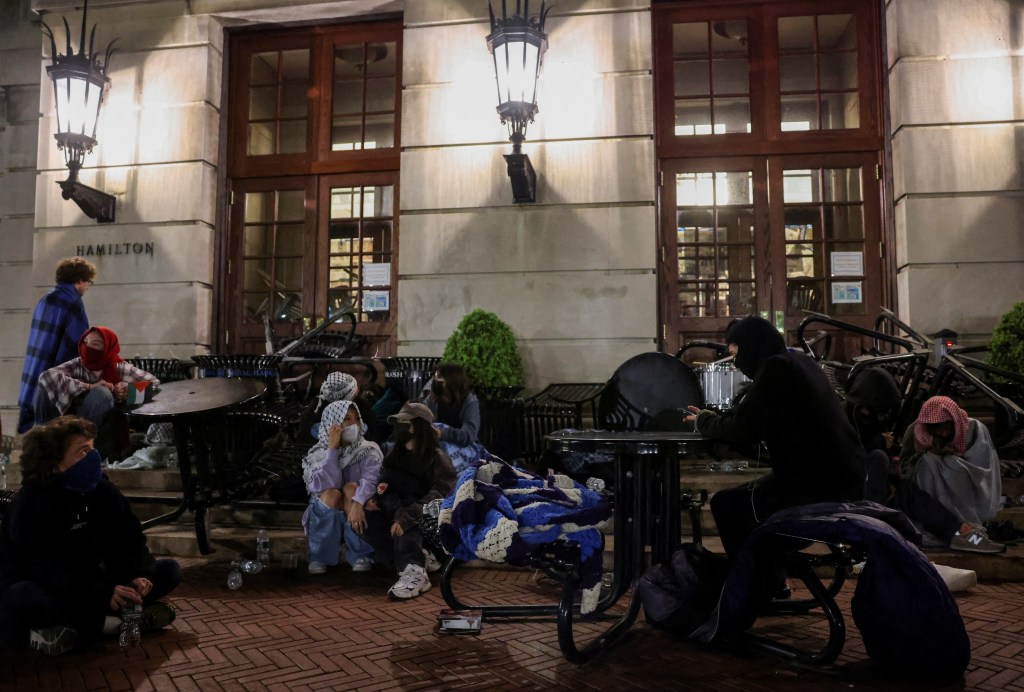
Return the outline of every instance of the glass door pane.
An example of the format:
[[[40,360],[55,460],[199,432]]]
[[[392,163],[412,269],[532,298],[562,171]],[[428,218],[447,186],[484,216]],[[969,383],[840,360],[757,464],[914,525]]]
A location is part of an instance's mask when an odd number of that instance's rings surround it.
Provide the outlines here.
[[[747,46],[747,20],[678,23],[673,25],[673,53],[675,120],[675,136],[749,133],[751,120],[749,65]]]
[[[261,324],[265,313],[276,323],[300,323],[303,315],[303,301],[304,279],[303,273],[305,220],[304,204],[305,190],[273,190],[244,193],[244,218],[241,236],[242,251],[241,256],[242,282],[241,306],[243,323]]]
[[[385,322],[393,319],[394,208],[394,185],[389,185],[330,187],[329,196],[327,305],[329,313],[342,309],[352,309],[360,322]]]
[[[754,281],[754,226],[752,173],[748,171],[721,172],[704,171],[700,172],[680,172],[675,175],[676,195],[676,242],[678,265],[678,317],[719,317],[749,314],[754,308],[756,297]]]
[[[308,49],[277,50],[255,53],[250,57],[249,74],[249,105],[247,123],[247,154],[255,156],[305,152],[307,148],[308,97],[310,86],[310,62]]]
[[[826,313],[838,317],[866,314],[864,283],[866,278],[865,215],[861,167],[839,168],[783,168],[782,177],[786,290],[786,314],[803,316],[804,310]]]
[[[781,116],[780,129],[786,131],[844,129],[854,129],[860,127],[860,100],[857,63],[858,53],[855,17],[850,14],[823,14],[806,16],[779,17],[777,26]]]

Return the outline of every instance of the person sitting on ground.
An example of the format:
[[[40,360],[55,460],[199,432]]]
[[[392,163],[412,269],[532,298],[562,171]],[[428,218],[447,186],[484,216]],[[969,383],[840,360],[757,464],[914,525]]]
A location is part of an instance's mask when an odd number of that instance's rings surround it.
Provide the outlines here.
[[[362,423],[358,406],[350,401],[342,400],[331,403],[324,409],[319,429],[319,439],[303,460],[303,477],[309,496],[309,504],[302,518],[302,524],[309,541],[309,559],[308,570],[310,574],[324,574],[327,568],[338,564],[341,541],[346,545],[345,559],[356,573],[372,570],[374,548],[365,538],[367,523],[364,507],[376,488],[383,455],[378,445],[363,438]]]
[[[95,643],[101,635],[118,632],[120,609],[129,604],[143,604],[141,627],[145,632],[167,626],[175,619],[175,610],[161,600],[181,582],[181,568],[174,559],[155,559],[148,549],[144,533],[125,496],[102,474],[100,456],[93,446],[97,428],[91,421],[66,415],[32,429],[24,436],[21,460],[23,485],[7,509],[0,538],[0,647],[7,650],[26,646],[54,655]]]
[[[751,532],[774,512],[794,506],[829,501],[857,501],[863,499],[867,464],[864,450],[842,407],[838,396],[815,361],[803,353],[787,350],[782,337],[771,323],[753,315],[734,324],[726,333],[726,342],[739,370],[753,381],[735,406],[722,414],[689,406],[691,413],[685,420],[694,424],[695,430],[708,438],[726,441],[738,450],[768,464],[772,472],[749,484],[716,492],[709,501],[727,555],[733,559]],[[760,454],[761,442],[767,449],[767,458]]]
[[[116,404],[126,401],[128,384],[138,382],[150,382],[152,387],[158,387],[160,382],[155,376],[130,364],[121,358],[118,336],[107,327],[99,326],[88,329],[80,338],[78,348],[79,356],[47,370],[40,377],[36,399],[35,416],[37,422],[45,422],[59,415],[72,414],[85,418],[96,424],[100,431],[97,446],[105,457],[117,452],[114,422],[121,419],[112,415]]]
[[[424,404],[408,402],[389,421],[394,427],[393,434],[394,446],[384,459],[378,491],[367,507],[370,524],[370,540],[380,553],[392,552],[395,566],[399,574],[398,581],[389,589],[389,597],[396,599],[411,599],[431,589],[426,567],[428,556],[424,549],[420,521],[423,515],[423,505],[445,497],[454,489],[456,473],[448,457],[440,448],[432,424],[435,416]]]
[[[45,370],[73,358],[77,353],[79,338],[90,327],[82,298],[91,286],[96,275],[96,266],[78,256],[61,260],[56,269],[54,288],[41,298],[34,310],[22,373],[18,399],[19,413],[17,433],[26,433],[35,422],[35,400],[39,377]]]
[[[434,416],[436,434],[442,448],[450,458],[456,470],[460,472],[468,465],[486,455],[486,449],[477,441],[481,423],[480,404],[476,395],[471,391],[468,377],[462,365],[442,362],[438,364],[428,386],[428,391],[422,400]]]
[[[892,430],[902,399],[896,379],[887,371],[879,367],[870,367],[856,374],[853,380],[847,383],[848,388],[845,407],[848,418],[856,430],[868,457],[868,469],[865,499],[884,504],[890,495],[889,477],[894,469],[893,462],[899,450],[895,446]]]
[[[975,419],[969,418],[966,412],[949,397],[937,396],[925,401],[915,422],[905,433],[900,458],[901,472],[913,486],[937,501],[959,520],[961,526],[948,542],[949,548],[974,552],[1002,552],[1006,547],[990,540],[983,525],[997,514],[1001,507],[1002,487],[999,460],[987,427]],[[943,545],[946,535],[933,536]]]
[[[850,386],[847,398],[847,412],[859,434],[869,458],[869,468],[865,499],[880,503],[903,512],[922,532],[924,543],[950,547],[956,550],[987,553],[1001,552],[1005,547],[990,540],[982,540],[972,535],[974,528],[948,509],[940,502],[909,480],[900,476],[897,455],[899,451],[893,438],[892,427],[901,397],[895,378],[883,368],[868,368],[856,377]]]

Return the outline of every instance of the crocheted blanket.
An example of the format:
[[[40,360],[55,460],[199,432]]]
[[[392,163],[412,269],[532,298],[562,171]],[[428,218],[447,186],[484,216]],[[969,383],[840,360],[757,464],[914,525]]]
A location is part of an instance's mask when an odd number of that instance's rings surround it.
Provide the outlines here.
[[[593,612],[599,599],[602,569],[603,537],[600,529],[610,516],[611,508],[606,498],[559,473],[543,477],[531,474],[499,460],[486,462],[462,472],[452,493],[443,501],[438,519],[438,532],[445,550],[458,560],[484,559],[492,562],[520,565],[528,564],[529,558],[544,545],[562,538],[579,544],[581,555],[581,613]]]

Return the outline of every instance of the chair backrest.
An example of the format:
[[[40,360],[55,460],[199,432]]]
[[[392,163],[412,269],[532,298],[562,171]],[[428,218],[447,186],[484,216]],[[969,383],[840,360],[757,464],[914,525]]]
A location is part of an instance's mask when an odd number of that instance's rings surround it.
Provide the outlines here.
[[[440,361],[440,357],[404,357],[387,357],[381,359],[384,367],[387,387],[395,390],[403,396],[405,401],[419,401],[423,388],[431,377]]]
[[[664,353],[653,352],[638,355],[626,361],[615,371],[601,395],[598,406],[599,427],[611,430],[642,430],[656,429],[655,419],[664,419],[678,413],[681,418],[689,405],[703,407],[704,399],[696,373],[687,365],[676,358]]]

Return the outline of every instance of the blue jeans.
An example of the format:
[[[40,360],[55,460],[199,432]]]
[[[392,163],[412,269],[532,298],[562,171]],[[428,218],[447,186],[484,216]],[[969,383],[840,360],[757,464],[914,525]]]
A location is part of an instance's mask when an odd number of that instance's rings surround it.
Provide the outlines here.
[[[309,561],[332,565],[338,564],[339,547],[343,539],[347,549],[345,561],[352,565],[361,558],[372,557],[374,550],[373,546],[353,530],[344,512],[328,507],[320,498],[313,498],[310,502],[308,518],[306,529],[309,546]]]
[[[101,386],[89,390],[84,397],[76,398],[67,412],[89,420],[99,427],[115,405],[113,393],[107,388]],[[41,387],[37,389],[35,405],[35,423],[41,424],[59,416],[59,411],[51,402],[44,390]]]

